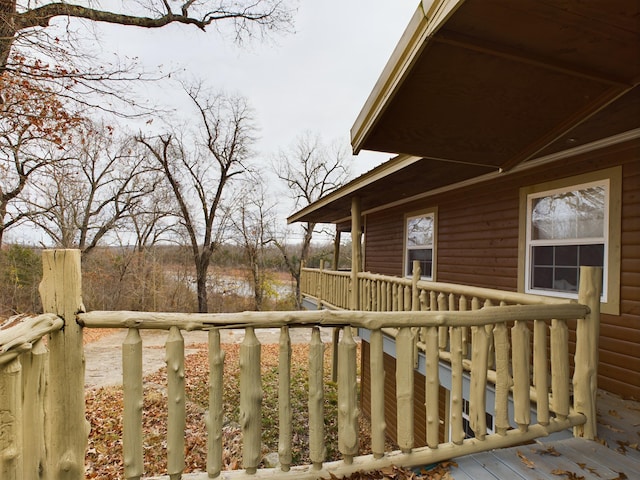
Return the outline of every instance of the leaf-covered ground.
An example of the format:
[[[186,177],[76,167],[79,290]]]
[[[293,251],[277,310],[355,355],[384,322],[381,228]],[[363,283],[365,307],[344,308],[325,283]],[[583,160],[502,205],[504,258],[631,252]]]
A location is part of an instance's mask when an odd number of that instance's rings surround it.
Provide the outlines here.
[[[107,479],[123,479],[122,433],[123,394],[120,386],[88,391],[86,396],[87,414],[91,427],[86,464],[86,478]],[[186,410],[186,429],[185,436],[186,472],[202,471],[206,470],[206,439],[205,412],[208,406],[208,362],[206,348],[204,344],[199,352],[187,357],[185,362]],[[166,474],[166,422],[167,418],[166,369],[145,377],[143,426],[144,442],[144,471],[147,476]],[[238,422],[239,396],[239,344],[225,344],[224,398],[223,457],[224,469],[241,469],[241,434]],[[293,419],[293,464],[308,463],[307,411],[308,385],[307,381],[308,345],[298,344],[292,346],[291,388]],[[277,452],[278,437],[277,426],[278,411],[277,394],[278,368],[278,345],[262,345],[263,429],[263,453]],[[325,440],[328,461],[340,459],[337,449],[337,387],[330,379],[330,352],[327,348],[325,359]],[[447,464],[442,464],[431,470],[414,472],[409,470],[390,468],[383,472],[357,473],[350,477],[355,480],[383,478],[398,479],[430,479],[437,480],[449,478]],[[360,453],[370,453],[369,424],[361,417],[360,432]],[[390,443],[387,448],[394,449]]]

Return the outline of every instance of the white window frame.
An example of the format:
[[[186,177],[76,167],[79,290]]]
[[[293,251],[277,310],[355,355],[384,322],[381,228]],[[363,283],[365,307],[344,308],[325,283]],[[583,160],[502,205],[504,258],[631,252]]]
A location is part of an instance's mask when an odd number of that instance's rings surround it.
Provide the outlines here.
[[[598,184],[608,181],[609,185],[607,204],[605,213],[607,217],[605,235],[607,242],[605,246],[603,276],[603,299],[600,312],[613,315],[620,315],[620,287],[621,237],[622,182],[622,166],[616,166],[610,168],[589,172],[574,176],[547,181],[543,183],[521,187],[520,192],[518,277],[518,291],[546,296],[565,298],[577,298],[568,292],[557,292],[530,288],[530,257],[531,251],[528,239],[530,235],[530,205],[528,199],[533,195],[537,197],[555,191],[570,191],[587,184]]]
[[[436,276],[436,248],[437,228],[436,224],[437,220],[437,210],[435,209],[422,210],[424,211],[414,212],[406,215],[404,221],[404,229],[403,270],[405,277],[412,277],[411,266],[409,263],[409,250],[431,250],[431,264],[432,266],[430,275],[426,275],[423,271],[419,277],[423,280],[435,280]],[[433,231],[432,234],[432,241],[430,245],[427,244],[413,247],[409,247],[408,242],[408,227],[410,220],[429,216],[432,220]]]
[[[588,245],[595,245],[604,244],[603,263],[603,279],[608,278],[608,259],[607,253],[609,249],[610,183],[608,178],[603,180],[544,191],[527,195],[527,209],[526,226],[527,232],[526,243],[525,292],[534,294],[566,298],[578,298],[577,292],[573,292],[549,289],[540,289],[532,286],[533,260],[532,256],[533,248],[537,246]],[[587,189],[594,187],[604,187],[604,204],[603,237],[587,237],[567,239],[550,239],[540,240],[532,238],[532,207],[535,200],[543,197],[547,197],[562,193]],[[601,301],[607,302],[607,282],[604,280]]]

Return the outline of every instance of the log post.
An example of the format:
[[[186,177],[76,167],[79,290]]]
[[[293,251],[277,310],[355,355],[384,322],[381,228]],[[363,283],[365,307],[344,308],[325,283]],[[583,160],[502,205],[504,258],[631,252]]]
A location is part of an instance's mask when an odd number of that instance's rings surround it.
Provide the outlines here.
[[[450,337],[451,363],[451,392],[450,396],[451,400],[450,414],[451,438],[452,443],[456,445],[462,445],[464,438],[464,432],[462,428],[462,411],[463,389],[463,350],[462,329],[465,327],[451,327]]]
[[[529,427],[531,419],[530,414],[530,367],[531,363],[530,344],[530,331],[525,322],[517,320],[511,329],[512,335],[512,357],[513,379],[514,419],[518,426],[521,432],[526,432]]]
[[[352,464],[354,456],[358,454],[359,442],[359,413],[357,398],[357,364],[356,359],[357,347],[351,332],[351,327],[348,326],[344,328],[339,347],[340,368],[338,374],[338,445],[344,461],[348,465]]]
[[[426,418],[426,433],[427,445],[433,449],[438,448],[439,438],[439,362],[438,335],[438,327],[433,326],[425,327],[426,333],[426,338],[425,355],[426,359],[425,388]]]
[[[323,373],[324,345],[321,340],[320,333],[318,327],[313,327],[309,351],[309,400],[308,404],[309,420],[309,457],[314,470],[320,470],[326,457],[326,449],[324,443],[324,396]]]
[[[470,382],[469,413],[470,426],[474,432],[475,436],[478,440],[484,440],[487,432],[486,419],[486,397],[487,375],[487,361],[489,349],[489,342],[488,329],[484,326],[471,326],[472,334],[472,366]]]
[[[224,367],[225,351],[221,349],[220,334],[220,330],[216,329],[211,329],[208,334],[209,364],[209,408],[207,424],[207,448],[208,452],[207,457],[207,471],[210,478],[215,478],[219,476],[222,469],[223,446],[222,441],[223,413],[223,371]]]
[[[590,308],[590,313],[583,319],[578,320],[576,328],[576,339],[575,370],[573,378],[574,398],[574,408],[576,412],[584,414],[588,421],[583,425],[574,427],[574,436],[586,438],[592,440],[597,436],[597,413],[596,409],[597,395],[597,377],[600,319],[600,303],[602,276],[602,269],[595,267],[580,267],[579,303],[586,305]]]
[[[414,417],[411,413],[413,412],[414,392],[414,377],[413,352],[414,336],[410,327],[401,327],[396,337],[396,349],[397,353],[396,366],[396,395],[397,417],[397,443],[403,453],[411,453],[414,446]]]
[[[351,225],[352,247],[351,283],[351,310],[360,310],[359,299],[359,282],[358,277],[361,267],[361,212],[360,199],[357,197],[353,197],[351,209]]]
[[[288,326],[283,326],[280,331],[279,346],[278,392],[279,420],[279,434],[278,451],[280,467],[283,472],[289,472],[292,461],[292,418],[291,395],[291,340]]]
[[[494,326],[493,335],[495,345],[496,367],[495,402],[495,412],[494,421],[496,433],[505,436],[510,427],[508,415],[508,409],[509,393],[514,383],[509,371],[510,365],[509,366],[510,347],[507,327],[505,323],[499,323]]]
[[[33,344],[31,351],[23,353],[20,359],[23,371],[23,406],[23,470],[24,478],[46,478],[45,413],[45,404],[47,381],[48,351],[42,338]]]
[[[82,336],[82,327],[76,322],[76,314],[85,310],[81,298],[81,272],[80,251],[68,249],[43,250],[43,278],[39,288],[44,312],[57,314],[65,321],[62,330],[51,333],[48,341],[49,353],[49,391],[47,405],[48,475],[58,480],[84,479],[84,460],[88,439],[89,425],[85,418],[84,375],[84,360]]]
[[[370,344],[370,368],[371,374],[370,378],[371,384],[371,447],[374,458],[383,458],[385,449],[385,439],[386,425],[384,411],[384,389],[385,379],[384,362],[383,335],[381,329],[377,329],[371,331]]]
[[[142,340],[138,329],[130,328],[123,344],[122,349],[123,381],[124,410],[123,419],[123,450],[125,478],[139,480],[143,474],[143,433],[142,429],[143,397],[142,354]]]
[[[245,331],[245,337],[240,346],[240,423],[243,435],[243,467],[249,475],[255,474],[261,460],[261,416],[262,396],[260,358],[261,352],[261,345],[258,340],[253,327],[247,327]]]
[[[167,471],[171,480],[179,480],[182,476],[185,466],[184,444],[185,445],[184,435],[186,424],[186,408],[184,366],[184,339],[180,330],[177,326],[171,326],[165,345],[167,370],[167,392],[168,397],[167,404],[168,415],[167,420]]]
[[[14,358],[11,362],[0,366],[0,477],[4,480],[21,480],[23,476],[22,464],[23,460],[22,423],[22,368],[18,358]]]
[[[326,297],[326,293],[324,287],[324,266],[325,260],[321,258],[319,268],[319,280],[316,286],[316,290],[317,306],[318,310],[322,309],[322,305],[323,301]]]

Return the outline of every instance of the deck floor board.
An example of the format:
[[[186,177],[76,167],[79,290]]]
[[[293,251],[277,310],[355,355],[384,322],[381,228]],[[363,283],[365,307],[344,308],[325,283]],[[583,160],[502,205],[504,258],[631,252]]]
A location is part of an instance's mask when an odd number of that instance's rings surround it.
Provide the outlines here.
[[[492,455],[476,454],[457,459],[458,469],[464,471],[475,479],[484,478],[488,480],[510,478],[514,480],[527,480],[527,477],[522,476],[517,472]],[[455,479],[458,480],[457,473]]]
[[[584,480],[595,480],[640,479],[640,463],[596,442],[583,439],[566,439],[551,442],[521,446],[487,452],[454,459],[459,467],[452,467],[450,472],[453,479],[462,480],[469,477],[477,479],[524,480],[534,480],[566,478],[559,472],[566,472],[576,475],[569,478],[584,478]],[[559,455],[546,453],[542,454],[538,452],[547,452],[552,447]]]

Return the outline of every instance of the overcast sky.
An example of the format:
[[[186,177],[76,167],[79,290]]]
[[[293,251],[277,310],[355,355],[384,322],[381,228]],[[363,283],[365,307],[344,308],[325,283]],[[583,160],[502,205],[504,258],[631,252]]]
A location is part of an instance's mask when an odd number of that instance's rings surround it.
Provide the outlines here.
[[[136,57],[150,70],[161,64],[165,70],[183,67],[184,75],[204,79],[210,87],[245,96],[255,111],[260,139],[256,149],[263,156],[269,156],[290,146],[298,135],[307,130],[320,135],[327,142],[341,140],[348,146],[350,129],[418,4],[420,0],[301,0],[295,20],[295,33],[277,37],[267,42],[252,41],[241,46],[213,31],[205,33],[191,27],[177,25],[155,30],[116,27],[103,44],[105,50],[117,51],[118,55]],[[352,173],[358,175],[387,159],[389,155],[364,152],[353,159]],[[165,87],[161,95],[168,103],[180,93]]]

